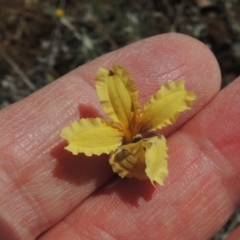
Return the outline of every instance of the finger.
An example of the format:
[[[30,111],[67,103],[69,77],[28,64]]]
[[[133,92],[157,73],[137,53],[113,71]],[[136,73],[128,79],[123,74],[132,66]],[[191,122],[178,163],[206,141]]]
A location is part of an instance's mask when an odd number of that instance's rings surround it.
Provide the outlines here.
[[[236,240],[240,238],[240,227],[238,227],[225,239],[228,240]]]
[[[119,239],[184,239],[210,239],[229,217],[239,202],[240,196],[239,192],[240,170],[240,131],[239,127],[240,97],[240,78],[217,95],[215,99],[194,118],[178,131],[168,138],[169,154],[169,170],[170,174],[164,187],[157,187],[155,191],[148,182],[133,180],[120,180],[108,185],[90,197],[73,212],[40,239],[44,240],[51,239]]]
[[[185,120],[195,113],[213,97],[219,89],[220,81],[219,69],[213,56],[206,46],[191,38],[176,34],[169,34],[144,40],[104,56],[75,70],[22,101],[3,110],[0,114],[0,135],[4,137],[4,141],[0,142],[1,156],[1,180],[0,185],[2,196],[0,200],[2,219],[11,226],[22,239],[32,238],[56,223],[72,210],[81,202],[110,178],[112,174],[106,155],[99,158],[87,158],[83,155],[73,156],[64,150],[62,141],[59,136],[61,129],[79,117],[79,108],[81,117],[95,116],[102,113],[93,87],[96,70],[100,66],[110,67],[116,63],[124,66],[133,76],[140,88],[141,101],[145,101],[151,93],[156,92],[161,84],[166,81],[181,78],[186,80],[188,89],[197,93],[198,99],[191,114],[185,116]]]

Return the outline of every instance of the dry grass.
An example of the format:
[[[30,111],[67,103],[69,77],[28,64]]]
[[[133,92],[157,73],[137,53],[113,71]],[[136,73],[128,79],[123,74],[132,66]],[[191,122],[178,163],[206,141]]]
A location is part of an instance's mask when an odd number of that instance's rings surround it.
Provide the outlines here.
[[[218,60],[221,67],[223,78],[223,87],[239,75],[240,45],[239,40],[240,36],[239,17],[240,3],[236,0],[225,1],[207,0],[186,1],[168,0],[157,1],[151,0],[128,1],[118,0],[113,2],[109,0],[101,1],[96,0],[86,1],[73,0],[69,1],[37,0],[10,0],[11,4],[6,0],[2,0],[0,11],[0,104],[1,108],[24,97],[80,65],[105,53],[119,48],[137,40],[165,32],[180,32],[194,37],[204,42],[211,48]],[[61,8],[66,13],[61,17],[57,17],[55,13],[56,8]],[[207,3],[213,3],[207,6],[203,5]]]

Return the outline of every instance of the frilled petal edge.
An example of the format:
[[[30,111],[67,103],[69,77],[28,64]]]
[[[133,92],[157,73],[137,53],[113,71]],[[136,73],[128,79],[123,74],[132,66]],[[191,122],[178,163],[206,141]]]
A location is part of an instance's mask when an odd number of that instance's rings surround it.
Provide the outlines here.
[[[83,119],[74,122],[68,126],[63,129],[60,135],[63,138],[68,141],[68,147],[64,148],[76,155],[79,153],[83,153],[88,156],[96,155],[100,155],[104,153],[108,154],[113,151],[117,149],[122,143],[124,135],[123,133],[117,125],[111,122],[98,118],[86,118],[88,119]]]
[[[191,108],[192,104],[196,97],[196,94],[192,92],[188,92],[185,88],[185,84],[184,80],[177,80],[179,81],[174,81],[163,85],[159,91],[145,104],[139,124],[139,129],[147,130],[152,131],[162,128],[175,122],[179,114],[180,113]]]
[[[143,144],[144,145],[146,150],[145,154],[146,164],[146,173],[148,177],[154,186],[154,182],[156,182],[160,184],[160,185],[164,185],[164,181],[168,174],[168,166],[167,162],[168,156],[167,152],[168,148],[167,147],[166,140],[163,136],[157,137],[159,136],[155,136],[146,140]]]

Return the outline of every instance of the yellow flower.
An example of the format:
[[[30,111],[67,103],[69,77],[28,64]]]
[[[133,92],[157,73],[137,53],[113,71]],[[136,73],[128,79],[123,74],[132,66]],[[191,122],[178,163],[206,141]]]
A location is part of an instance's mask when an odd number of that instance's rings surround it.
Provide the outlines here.
[[[60,18],[61,17],[64,15],[64,10],[61,8],[57,8],[54,12],[54,14],[55,16]]]
[[[196,97],[194,93],[185,90],[183,80],[174,81],[163,85],[159,91],[147,102],[143,109],[138,100],[138,90],[129,73],[122,67],[116,65],[110,70],[99,67],[95,81],[99,100],[104,110],[113,121],[96,118],[81,119],[74,122],[62,130],[61,137],[67,140],[69,144],[66,149],[74,154],[83,153],[88,156],[105,154],[110,154],[110,163],[114,172],[119,174],[120,177],[134,177],[138,179],[149,179],[152,183],[156,182],[162,185],[168,174],[167,161],[168,157],[166,140],[164,136],[156,134],[154,131],[161,129],[166,126],[174,123],[178,117],[179,113],[191,108],[193,102]]]

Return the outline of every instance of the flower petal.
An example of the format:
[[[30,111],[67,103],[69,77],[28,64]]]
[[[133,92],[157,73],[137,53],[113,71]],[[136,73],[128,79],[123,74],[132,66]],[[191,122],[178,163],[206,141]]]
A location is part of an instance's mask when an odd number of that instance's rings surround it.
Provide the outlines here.
[[[167,162],[168,156],[167,152],[168,148],[167,147],[166,140],[163,136],[157,137],[156,136],[149,139],[145,142],[142,144],[145,146],[146,150],[145,154],[146,162],[146,173],[154,186],[154,181],[160,184],[161,185],[163,185],[163,183],[168,174]]]
[[[96,87],[98,94],[98,96],[104,110],[108,115],[112,119],[116,122],[121,123],[124,129],[128,129],[133,119],[137,112],[141,109],[141,105],[138,101],[138,90],[129,73],[121,67],[116,64],[110,71],[101,67],[98,70],[96,78]]]
[[[114,172],[120,174],[118,175],[122,178],[126,177],[130,178],[134,177],[140,180],[146,179],[148,178],[145,172],[146,165],[145,164],[145,152],[142,144],[142,140],[139,141],[135,143],[132,143],[128,144],[121,147],[115,152],[111,154],[109,161],[111,165]]]
[[[191,92],[186,91],[184,86],[185,82],[182,80],[172,82],[163,85],[159,91],[154,95],[152,97],[149,101],[144,107],[141,118],[139,124],[139,129],[152,131],[155,130],[160,129],[166,126],[175,122],[179,114],[184,111],[191,108],[192,104],[196,97],[196,94]]]
[[[83,119],[74,122],[62,130],[60,136],[68,141],[69,145],[64,149],[66,149],[76,155],[81,152],[88,156],[96,155],[100,155],[104,153],[108,154],[112,151],[116,150],[122,143],[124,135],[114,123],[98,118],[93,119],[89,118],[87,119]]]

